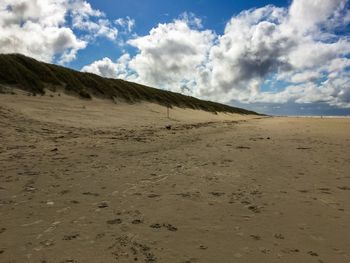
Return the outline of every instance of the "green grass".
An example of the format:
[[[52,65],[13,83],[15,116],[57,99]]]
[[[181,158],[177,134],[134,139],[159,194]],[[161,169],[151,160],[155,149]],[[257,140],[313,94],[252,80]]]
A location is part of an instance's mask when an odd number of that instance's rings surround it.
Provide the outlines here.
[[[179,93],[172,92],[158,89],[118,79],[114,79],[104,78],[94,74],[88,73],[84,73],[56,65],[40,62],[34,59],[18,54],[0,54],[0,84],[12,86],[35,94],[45,94],[45,88],[55,91],[57,89],[64,89],[65,93],[79,96],[85,99],[90,99],[93,97],[122,100],[131,103],[136,103],[144,101],[155,103],[166,106],[172,107],[174,106],[184,108],[198,109],[211,112],[224,112],[244,114],[258,114],[254,112],[214,102],[201,100],[190,96],[186,96]]]

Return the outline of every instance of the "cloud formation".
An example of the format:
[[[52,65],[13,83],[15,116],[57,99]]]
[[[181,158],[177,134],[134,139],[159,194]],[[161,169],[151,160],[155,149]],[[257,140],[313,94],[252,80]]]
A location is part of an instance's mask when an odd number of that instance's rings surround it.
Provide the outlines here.
[[[96,61],[89,65],[83,67],[81,71],[93,73],[107,78],[115,78],[115,79],[119,78],[123,79],[130,78],[129,72],[128,72],[127,68],[127,64],[130,59],[129,54],[124,54],[126,55],[121,56],[115,64],[111,59],[106,57],[100,60]]]
[[[211,49],[208,67],[210,71],[206,73],[204,81],[200,81],[198,96],[214,97],[224,102],[231,98],[243,102],[272,102],[277,103],[293,101],[299,103],[325,102],[331,105],[342,107],[350,107],[350,101],[346,95],[349,91],[349,75],[347,69],[349,61],[347,57],[350,53],[350,44],[348,36],[339,36],[335,33],[338,28],[346,26],[348,22],[340,22],[339,15],[346,6],[346,1],[333,0],[323,1],[308,1],[294,0],[289,9],[267,6],[262,8],[245,11],[230,20],[226,26],[225,33],[219,37],[219,42]],[[261,87],[265,84],[276,86],[279,91],[262,92]],[[340,60],[343,66],[339,65]],[[338,64],[338,68],[333,67]]]
[[[121,27],[125,28],[125,33],[131,33],[133,29],[135,26],[135,20],[130,18],[128,15],[126,18],[119,18],[114,21],[116,25],[120,26]]]
[[[199,30],[199,21],[196,17],[195,25],[191,27],[190,23],[193,20],[188,20],[187,16],[180,19],[176,19],[174,22],[166,24],[160,24],[155,28],[150,31],[149,35],[132,39],[128,43],[139,50],[138,54],[130,60],[128,65],[131,70],[137,74],[136,81],[166,89],[177,90],[186,85],[192,85],[193,79],[193,73],[197,71],[206,60],[210,49],[216,36],[211,30]]]
[[[159,24],[150,30],[149,34],[142,36],[131,34],[136,21],[128,17],[110,21],[102,11],[94,9],[86,0],[2,0],[0,4],[0,53],[19,52],[48,62],[67,63],[75,59],[79,50],[83,49],[98,38],[105,38],[118,44],[122,43],[136,50],[136,55],[126,54],[116,61],[106,58],[85,66],[82,70],[113,78],[122,78],[161,88],[180,92],[225,103],[236,101],[243,103],[324,103],[335,107],[350,108],[350,38],[348,29],[350,21],[349,0],[294,0],[289,7],[281,8],[270,5],[261,8],[246,10],[233,17],[227,22],[224,33],[220,36],[211,30],[203,28],[201,19],[190,13],[184,13],[178,18],[168,23]],[[128,35],[130,40],[124,41]]]
[[[124,74],[128,79],[161,88],[177,91],[185,91],[189,94],[226,103],[237,101],[246,103],[325,103],[332,106],[350,108],[350,42],[349,35],[344,33],[350,21],[349,3],[345,0],[312,0],[308,1],[294,0],[288,8],[280,8],[270,5],[261,8],[247,10],[242,12],[228,21],[223,35],[217,35],[212,31],[203,29],[200,19],[191,14],[185,14],[171,23],[160,24],[151,30],[148,35],[129,40],[128,44],[136,48],[138,53],[124,61]],[[99,63],[111,63],[105,59]],[[270,87],[268,91],[262,87]]]
[[[90,65],[84,67],[82,70],[87,71],[105,76],[120,76],[120,73],[128,79],[133,81],[160,88],[181,92],[191,90],[195,87],[194,79],[194,75],[206,62],[208,58],[209,52],[214,43],[216,36],[214,32],[209,30],[201,30],[201,20],[197,18],[192,14],[185,13],[179,18],[168,24],[160,24],[155,28],[152,29],[148,35],[132,39],[127,42],[129,45],[134,47],[140,52],[133,57],[129,55],[125,55],[114,64],[108,57],[94,62]],[[99,70],[103,68],[107,68],[115,72],[109,71]]]
[[[104,13],[98,10],[93,9],[89,3],[83,0],[2,0],[0,3],[0,53],[21,53],[48,62],[56,61],[60,63],[66,63],[75,59],[78,51],[85,48],[95,37],[104,37],[113,41],[117,39],[118,33],[117,25],[115,25],[106,18]]]

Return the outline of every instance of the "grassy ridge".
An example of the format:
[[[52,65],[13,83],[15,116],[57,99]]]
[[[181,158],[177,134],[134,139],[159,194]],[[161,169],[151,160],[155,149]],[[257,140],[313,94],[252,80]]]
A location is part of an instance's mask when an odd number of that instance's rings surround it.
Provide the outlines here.
[[[157,89],[142,85],[118,79],[112,79],[104,78],[94,74],[88,73],[84,73],[56,65],[40,62],[34,59],[18,54],[0,54],[0,84],[13,86],[35,94],[45,94],[45,88],[53,90],[57,88],[63,88],[66,93],[78,95],[84,98],[90,98],[93,96],[101,98],[123,100],[130,103],[135,103],[143,101],[152,102],[171,107],[174,106],[185,108],[198,109],[213,112],[225,112],[245,114],[257,114],[254,112],[209,101],[204,101],[190,96],[186,96],[178,93]]]

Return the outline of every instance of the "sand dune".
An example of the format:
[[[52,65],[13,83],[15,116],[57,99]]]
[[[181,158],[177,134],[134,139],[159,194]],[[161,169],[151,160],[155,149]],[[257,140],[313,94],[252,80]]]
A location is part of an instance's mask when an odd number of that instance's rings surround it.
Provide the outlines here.
[[[141,128],[147,126],[156,128],[163,127],[170,124],[189,124],[221,121],[244,120],[258,117],[254,115],[245,115],[229,113],[215,113],[198,110],[185,109],[174,107],[169,109],[169,117],[168,119],[167,108],[158,104],[145,102],[141,103],[131,104],[120,102],[115,103],[108,100],[94,99],[94,101],[77,99],[76,97],[55,93],[50,93],[47,91],[45,96],[24,96],[24,94],[18,95],[2,95],[1,101],[1,105],[13,109],[31,119],[41,121],[71,126],[73,127],[94,128]],[[21,93],[17,89],[16,93]]]
[[[248,262],[350,262],[350,224],[350,119],[295,118],[270,118],[232,114],[214,114],[195,110],[171,109],[169,120],[164,107],[147,103],[131,105],[96,100],[84,101],[72,97],[49,95],[41,97],[31,97],[20,95],[0,95],[0,262]]]

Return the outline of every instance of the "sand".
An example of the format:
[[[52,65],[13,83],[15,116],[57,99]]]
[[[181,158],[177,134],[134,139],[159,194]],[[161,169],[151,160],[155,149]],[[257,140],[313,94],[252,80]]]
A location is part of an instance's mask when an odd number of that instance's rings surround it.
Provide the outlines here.
[[[152,104],[129,105],[98,100],[86,101],[58,94],[53,96],[31,97],[20,95],[0,95],[0,262],[250,262],[290,262],[341,263],[350,261],[350,118],[270,118],[229,114],[215,114],[192,110],[170,109],[170,121],[166,115],[166,108]]]

